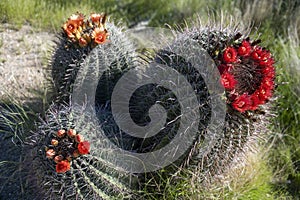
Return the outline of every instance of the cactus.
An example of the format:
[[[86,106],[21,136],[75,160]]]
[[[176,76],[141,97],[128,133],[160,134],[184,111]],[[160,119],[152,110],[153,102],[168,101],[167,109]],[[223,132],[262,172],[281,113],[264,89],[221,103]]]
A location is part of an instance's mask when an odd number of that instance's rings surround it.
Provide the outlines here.
[[[30,122],[26,120],[28,115],[20,106],[18,110],[12,110],[9,108],[1,108],[1,113],[7,113],[0,118],[1,126],[6,127],[6,134],[18,133],[14,138],[22,138],[18,145],[3,139],[6,145],[3,148],[9,148],[7,157],[3,154],[0,167],[1,177],[1,191],[11,192],[2,198],[18,199],[16,198],[29,199],[52,199],[56,198],[63,199],[133,199],[137,198],[133,188],[137,187],[137,180],[135,176],[113,165],[109,161],[106,156],[114,157],[108,146],[106,149],[102,148],[105,139],[100,132],[96,132],[97,128],[92,126],[96,123],[86,123],[90,121],[87,116],[80,113],[76,113],[68,107],[60,106],[59,110],[57,106],[53,106],[47,112],[45,120],[40,119],[35,126]],[[89,153],[78,146],[85,141],[91,142],[91,148]],[[50,149],[54,149],[59,155],[51,159]],[[69,153],[74,150],[73,147],[78,148],[77,155],[70,156]],[[62,136],[60,130],[65,129],[70,131]],[[56,157],[62,156],[63,162]],[[3,138],[1,134],[1,144]],[[9,174],[8,178],[3,178]]]
[[[92,14],[85,22],[83,14],[77,13],[70,17],[63,27],[63,31],[59,34],[53,51],[53,55],[50,61],[49,70],[51,74],[56,102],[61,103],[63,102],[68,103],[70,94],[72,93],[74,81],[76,80],[77,74],[81,68],[86,58],[91,52],[94,49],[103,49],[99,52],[104,53],[103,57],[108,57],[113,58],[114,63],[103,63],[107,69],[107,75],[112,74],[114,70],[122,71],[128,67],[126,63],[129,63],[134,49],[132,45],[123,32],[123,28],[119,28],[120,24],[116,25],[110,22],[106,22],[107,18],[105,14]],[[73,25],[74,23],[75,29],[70,30],[69,25]],[[97,36],[95,30],[99,32],[98,41]]]
[[[173,44],[158,52],[154,61],[174,69],[186,78],[195,92],[198,101],[199,113],[206,113],[201,115],[198,130],[198,134],[186,155],[180,162],[183,166],[187,165],[194,166],[201,163],[202,179],[223,172],[234,157],[242,151],[247,143],[256,135],[258,130],[265,131],[263,127],[267,122],[266,118],[268,110],[264,104],[270,99],[274,86],[274,61],[269,52],[258,45],[259,41],[251,41],[248,37],[248,31],[239,31],[234,27],[227,27],[222,29],[215,27],[201,27],[187,30],[178,35]],[[156,135],[149,138],[137,138],[130,135],[120,128],[114,118],[111,107],[111,99],[114,88],[123,74],[130,70],[136,75],[136,80],[143,76],[151,75],[151,69],[146,66],[141,69],[136,68],[135,62],[128,62],[127,70],[111,73],[108,78],[105,74],[100,77],[95,95],[97,114],[100,123],[110,139],[116,144],[127,150],[140,153],[150,152],[161,148],[172,140],[177,133],[180,122],[180,112],[185,108],[180,108],[180,103],[172,91],[156,83],[144,85],[137,89],[130,98],[129,105],[130,119],[136,124],[143,127],[151,123],[149,109],[155,104],[161,105],[166,111],[166,121],[162,128]],[[204,151],[201,145],[206,135],[206,130],[212,115],[211,98],[202,74],[200,74],[183,58],[174,53],[172,48],[184,49],[188,48],[188,38],[199,44],[199,48],[207,52],[214,62],[221,76],[220,80],[225,89],[224,100],[227,104],[227,111],[223,131],[213,136],[216,140],[214,144]],[[103,71],[102,65],[96,64],[111,60],[103,52],[105,47],[96,49],[90,55],[94,58],[88,60],[82,67],[83,71]],[[79,80],[89,79],[93,80],[94,76],[88,73],[80,73]],[[183,90],[180,85],[176,89]],[[92,54],[103,56],[96,57]],[[121,94],[118,98],[124,98]]]
[[[211,57],[214,61],[220,73],[220,80],[225,90],[225,99],[227,106],[226,114],[223,131],[219,133],[214,144],[209,150],[204,152],[200,145],[206,133],[204,125],[204,132],[199,129],[199,136],[198,140],[188,154],[184,159],[182,166],[190,166],[192,169],[196,167],[199,180],[209,180],[209,177],[222,173],[229,167],[232,160],[237,156],[242,154],[247,148],[251,148],[251,144],[266,135],[269,122],[270,112],[270,99],[273,93],[275,76],[274,61],[269,51],[259,46],[259,41],[251,41],[248,36],[248,31],[239,31],[234,27],[230,27],[222,28],[206,26],[202,27],[189,28],[178,35],[173,44],[173,47],[185,49],[185,40],[191,39],[199,44],[199,48],[203,48]],[[171,67],[177,70],[184,66],[189,66],[181,61],[179,56],[173,53],[171,46],[159,52],[156,58],[157,62],[166,64]],[[205,84],[202,79],[197,80],[193,77],[191,81],[203,88],[205,92]],[[198,93],[204,99],[209,99],[209,96]],[[208,100],[205,105],[209,107],[210,104]],[[210,113],[208,108],[208,117]]]
[[[97,133],[97,128],[88,123],[87,116],[80,113],[76,113],[67,107],[62,107],[58,111],[54,106],[48,110],[46,117],[46,121],[40,124],[37,131],[27,138],[26,147],[26,158],[24,161],[27,173],[27,177],[36,193],[35,199],[50,199],[55,198],[66,199],[121,199],[134,198],[132,187],[136,184],[134,176],[117,168],[101,155],[110,149],[101,149],[101,143],[105,143],[105,138],[101,139],[101,134]],[[78,155],[71,157],[61,159],[68,159],[70,164],[69,168],[65,170],[58,170],[58,164],[62,162],[58,162],[54,159],[49,159],[48,152],[50,148],[56,150],[54,146],[60,147],[60,153],[65,156],[64,153],[68,154],[69,149],[67,144],[75,142],[71,140],[62,144],[65,139],[70,136],[59,136],[57,131],[64,129],[76,130],[87,141],[91,143],[91,149],[89,154],[84,154],[79,151],[82,155]],[[53,138],[59,139],[55,145],[53,142]],[[57,162],[56,167],[55,171],[55,162]]]
[[[92,14],[86,22],[82,14],[78,13],[71,16],[64,25],[51,64],[51,72],[57,97],[56,102],[47,112],[45,119],[41,119],[33,129],[19,130],[23,137],[17,151],[19,162],[15,167],[19,167],[22,186],[26,191],[25,199],[50,199],[55,198],[66,199],[137,199],[137,188],[151,182],[154,175],[154,181],[164,182],[166,176],[177,174],[178,168],[187,167],[199,175],[199,180],[204,181],[223,172],[229,167],[233,159],[245,149],[252,139],[256,140],[261,134],[267,131],[269,108],[268,102],[271,98],[274,87],[275,70],[273,65],[274,60],[270,53],[259,45],[259,41],[251,41],[246,31],[238,31],[234,28],[203,27],[191,29],[178,33],[174,41],[164,49],[160,49],[149,62],[153,62],[167,66],[171,76],[174,71],[180,74],[177,79],[184,77],[190,87],[187,87],[179,81],[169,78],[169,74],[158,74],[162,82],[147,83],[135,90],[127,103],[131,120],[126,117],[121,109],[113,113],[114,92],[120,80],[129,72],[133,74],[132,79],[125,79],[129,85],[144,77],[154,75],[153,65],[138,67],[141,60],[132,42],[123,31],[111,23],[105,23],[106,15]],[[196,133],[190,141],[183,141],[189,148],[170,166],[163,169],[163,175],[158,172],[135,175],[113,164],[116,159],[114,145],[126,151],[143,154],[161,149],[172,142],[178,134],[182,135],[191,130]],[[211,119],[218,114],[213,95],[221,95],[219,89],[215,94],[207,84],[207,76],[215,80],[209,80],[223,87],[222,97],[226,107],[220,132],[210,132]],[[140,127],[146,127],[150,124],[155,126],[162,125],[155,135],[148,138],[140,138],[130,135],[118,125],[117,120],[128,122],[130,120]],[[199,57],[206,59],[201,73],[194,66],[189,57],[184,57],[177,52],[185,52],[189,48],[198,48]],[[117,102],[121,104],[131,91],[124,90],[117,95]],[[185,121],[183,131],[179,133],[185,113],[198,116]],[[197,102],[192,108],[183,103],[193,101],[194,95]],[[165,113],[160,116],[160,107],[164,108]],[[176,96],[174,92],[183,94],[183,98]],[[89,109],[95,111],[96,115],[91,114]],[[5,123],[9,125],[12,120],[8,119]],[[211,63],[214,63],[217,67],[213,69]],[[13,126],[17,127],[17,122],[12,122]],[[197,46],[189,46],[196,42]],[[81,106],[85,102],[88,107]],[[196,130],[192,128],[196,123]],[[105,39],[109,34],[109,40]]]

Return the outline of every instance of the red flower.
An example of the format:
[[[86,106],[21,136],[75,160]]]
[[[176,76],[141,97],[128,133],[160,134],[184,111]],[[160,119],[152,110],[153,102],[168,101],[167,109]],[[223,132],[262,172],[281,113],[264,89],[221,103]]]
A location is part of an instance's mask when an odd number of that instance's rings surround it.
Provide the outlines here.
[[[227,47],[224,52],[223,55],[223,60],[227,63],[232,63],[237,61],[237,54],[236,50],[232,47]]]
[[[100,44],[106,43],[105,42],[108,35],[107,31],[97,27],[97,29],[96,27],[92,33],[92,37],[94,38],[95,43]]]
[[[241,45],[238,49],[238,55],[243,56],[249,56],[252,50],[252,49],[251,45],[248,41],[244,40]]]
[[[64,173],[70,170],[70,162],[68,160],[64,160],[62,161],[58,163],[57,162],[56,168],[56,172],[59,173]]]
[[[78,145],[78,151],[81,155],[88,154],[90,149],[90,143],[87,141],[82,141],[84,142],[80,142]]]
[[[244,94],[242,95],[237,97],[232,104],[233,108],[239,111],[240,112],[245,112],[245,111],[250,109],[252,104],[251,100],[248,94]]]
[[[270,65],[265,67],[262,69],[263,76],[264,75],[266,77],[273,79],[275,76],[275,70],[274,66]]]
[[[265,101],[269,99],[271,96],[272,98],[272,89],[267,87],[266,85],[261,85],[259,89],[258,90],[258,94],[259,98],[261,101]]]
[[[262,57],[263,52],[262,48],[260,46],[256,46],[255,48],[254,46],[254,50],[251,54],[251,56],[254,60],[259,61],[261,60],[261,55]]]
[[[264,78],[263,79],[261,83],[262,87],[267,88],[265,89],[273,90],[274,88],[274,84],[275,86],[274,81],[272,78],[266,77]]]
[[[221,83],[224,87],[225,89],[229,90],[233,90],[237,82],[234,77],[234,76],[227,72],[226,72],[222,74],[221,77]]]
[[[259,98],[257,94],[258,93],[254,93],[250,96],[251,102],[252,103],[249,109],[252,110],[256,110],[258,108],[259,104],[261,104],[262,103]]]

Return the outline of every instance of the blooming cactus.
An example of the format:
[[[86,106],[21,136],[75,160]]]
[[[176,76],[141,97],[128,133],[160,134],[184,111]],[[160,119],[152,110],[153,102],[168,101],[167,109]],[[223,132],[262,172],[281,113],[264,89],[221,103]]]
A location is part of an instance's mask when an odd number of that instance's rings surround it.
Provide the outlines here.
[[[69,103],[69,97],[72,92],[75,79],[76,81],[77,74],[84,62],[87,56],[95,49],[100,49],[103,54],[103,58],[110,56],[115,63],[118,60],[121,64],[118,63],[117,69],[126,68],[126,63],[128,59],[125,55],[131,53],[134,48],[132,46],[122,31],[122,29],[110,22],[107,22],[107,18],[105,14],[101,14],[93,13],[87,17],[80,13],[75,14],[71,15],[62,27],[62,31],[58,36],[49,67],[50,77],[52,77],[51,84],[53,83],[52,89],[54,93],[54,100],[59,103]],[[107,70],[115,64],[113,63],[102,63],[107,66]],[[110,42],[109,38],[113,39],[113,43]],[[113,67],[111,70],[115,70]]]
[[[251,144],[252,141],[262,137],[267,131],[266,127],[269,122],[268,118],[270,110],[269,105],[275,86],[275,74],[274,59],[271,52],[259,45],[259,41],[251,41],[247,34],[247,31],[237,31],[235,27],[225,27],[221,29],[214,25],[208,26],[201,26],[197,25],[193,28],[189,28],[185,31],[178,33],[177,37],[169,46],[159,52],[156,59],[159,63],[166,64],[180,72],[191,71],[187,66],[191,65],[178,55],[172,53],[172,46],[178,48],[185,49],[189,39],[195,42],[200,46],[196,47],[205,50],[214,62],[220,74],[220,83],[224,89],[224,99],[227,109],[222,131],[209,136],[204,123],[199,125],[198,135],[198,139],[187,155],[183,160],[183,166],[197,167],[201,180],[208,180],[210,176],[224,172],[230,165],[232,160],[238,155],[242,155],[246,146]],[[195,92],[202,91],[202,93],[196,93],[203,109],[206,105],[208,110],[200,112],[207,116],[201,116],[208,124],[211,114],[209,93],[205,93],[207,87],[205,81],[193,72],[195,76],[189,75],[187,77],[191,84],[201,86],[201,89],[194,89]],[[203,143],[205,137],[211,137],[211,146],[207,149],[202,149],[201,143]]]
[[[275,83],[274,82],[275,75],[274,60],[272,57],[270,52],[255,44],[254,45],[249,42],[249,39],[244,39],[241,43],[235,44],[235,47],[233,46],[226,47],[223,53],[223,59],[221,59],[221,66],[222,70],[220,70],[222,84],[226,90],[228,98],[228,102],[236,111],[243,112],[258,109],[259,105],[265,104],[272,96]]]
[[[105,138],[101,139],[93,123],[88,123],[93,120],[86,119],[84,114],[75,112],[69,107],[60,106],[60,108],[53,106],[47,111],[46,120],[38,121],[38,130],[26,139],[26,145],[23,149],[26,156],[23,162],[24,165],[25,181],[31,181],[31,188],[26,188],[28,193],[34,188],[34,198],[39,199],[51,199],[55,198],[64,199],[113,199],[134,198],[135,194],[134,189],[136,186],[134,175],[117,168],[110,163],[103,155],[108,149],[101,149],[97,144],[105,143]],[[75,123],[80,128],[75,129]],[[91,128],[89,129],[83,129],[87,126]],[[90,130],[96,131],[92,134]],[[111,154],[110,158],[115,158]]]

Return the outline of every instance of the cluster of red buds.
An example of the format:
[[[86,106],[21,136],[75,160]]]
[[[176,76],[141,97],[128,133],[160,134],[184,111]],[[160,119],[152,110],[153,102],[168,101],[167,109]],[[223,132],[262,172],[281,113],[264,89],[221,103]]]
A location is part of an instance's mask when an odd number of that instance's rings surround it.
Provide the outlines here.
[[[106,16],[106,14],[100,14],[92,13],[87,20],[84,20],[84,15],[81,13],[78,13],[71,15],[62,27],[69,40],[73,43],[82,47],[90,46],[92,48],[99,44],[103,44],[107,41],[108,33],[108,32],[105,26]]]
[[[274,82],[275,76],[274,59],[269,51],[256,44],[256,42],[251,43],[248,38],[237,44],[226,47],[222,53],[220,58],[221,62],[218,68],[221,75],[221,82],[225,89],[227,94],[229,104],[236,110],[242,113],[249,110],[256,110],[261,105],[266,103],[272,96],[275,83]]]
[[[82,135],[76,133],[76,130],[72,129],[67,130],[61,129],[62,130],[58,130],[54,136],[51,141],[51,145],[48,145],[50,146],[46,148],[46,156],[48,159],[52,159],[56,164],[56,172],[59,173],[64,173],[70,170],[70,165],[73,158],[77,158],[81,155],[88,154],[90,150],[90,144],[88,141],[84,141],[84,139]]]

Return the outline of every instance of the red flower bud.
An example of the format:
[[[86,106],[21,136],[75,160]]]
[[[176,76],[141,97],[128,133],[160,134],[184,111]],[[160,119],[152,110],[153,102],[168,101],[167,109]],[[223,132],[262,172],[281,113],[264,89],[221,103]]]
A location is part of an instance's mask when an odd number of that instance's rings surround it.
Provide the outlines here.
[[[52,149],[50,149],[46,151],[46,157],[50,159],[51,159],[55,156],[56,152]]]
[[[72,129],[69,129],[67,133],[69,137],[70,136],[71,137],[75,137],[76,133],[76,130]]]
[[[63,160],[63,156],[62,155],[58,155],[54,157],[54,162],[58,163]]]
[[[80,156],[78,149],[77,151],[76,149],[73,153],[73,157],[76,158]]]
[[[84,140],[83,136],[79,134],[78,133],[75,137],[75,141],[78,143],[85,141]]]
[[[57,146],[58,144],[58,140],[54,139],[53,140],[52,138],[51,143],[53,146]]]
[[[258,95],[255,93],[253,93],[250,97],[252,104],[250,106],[250,110],[256,110],[258,108],[259,104],[263,103],[259,100],[259,99]]]
[[[80,48],[81,47],[85,47],[88,43],[85,39],[81,37],[81,39],[80,37],[78,41],[79,43]]]
[[[268,65],[270,66],[267,66],[262,69],[262,73],[265,77],[274,78],[275,76],[275,69],[272,65]]]
[[[62,129],[60,130],[58,130],[57,135],[59,137],[63,137],[64,136],[66,131]]]

